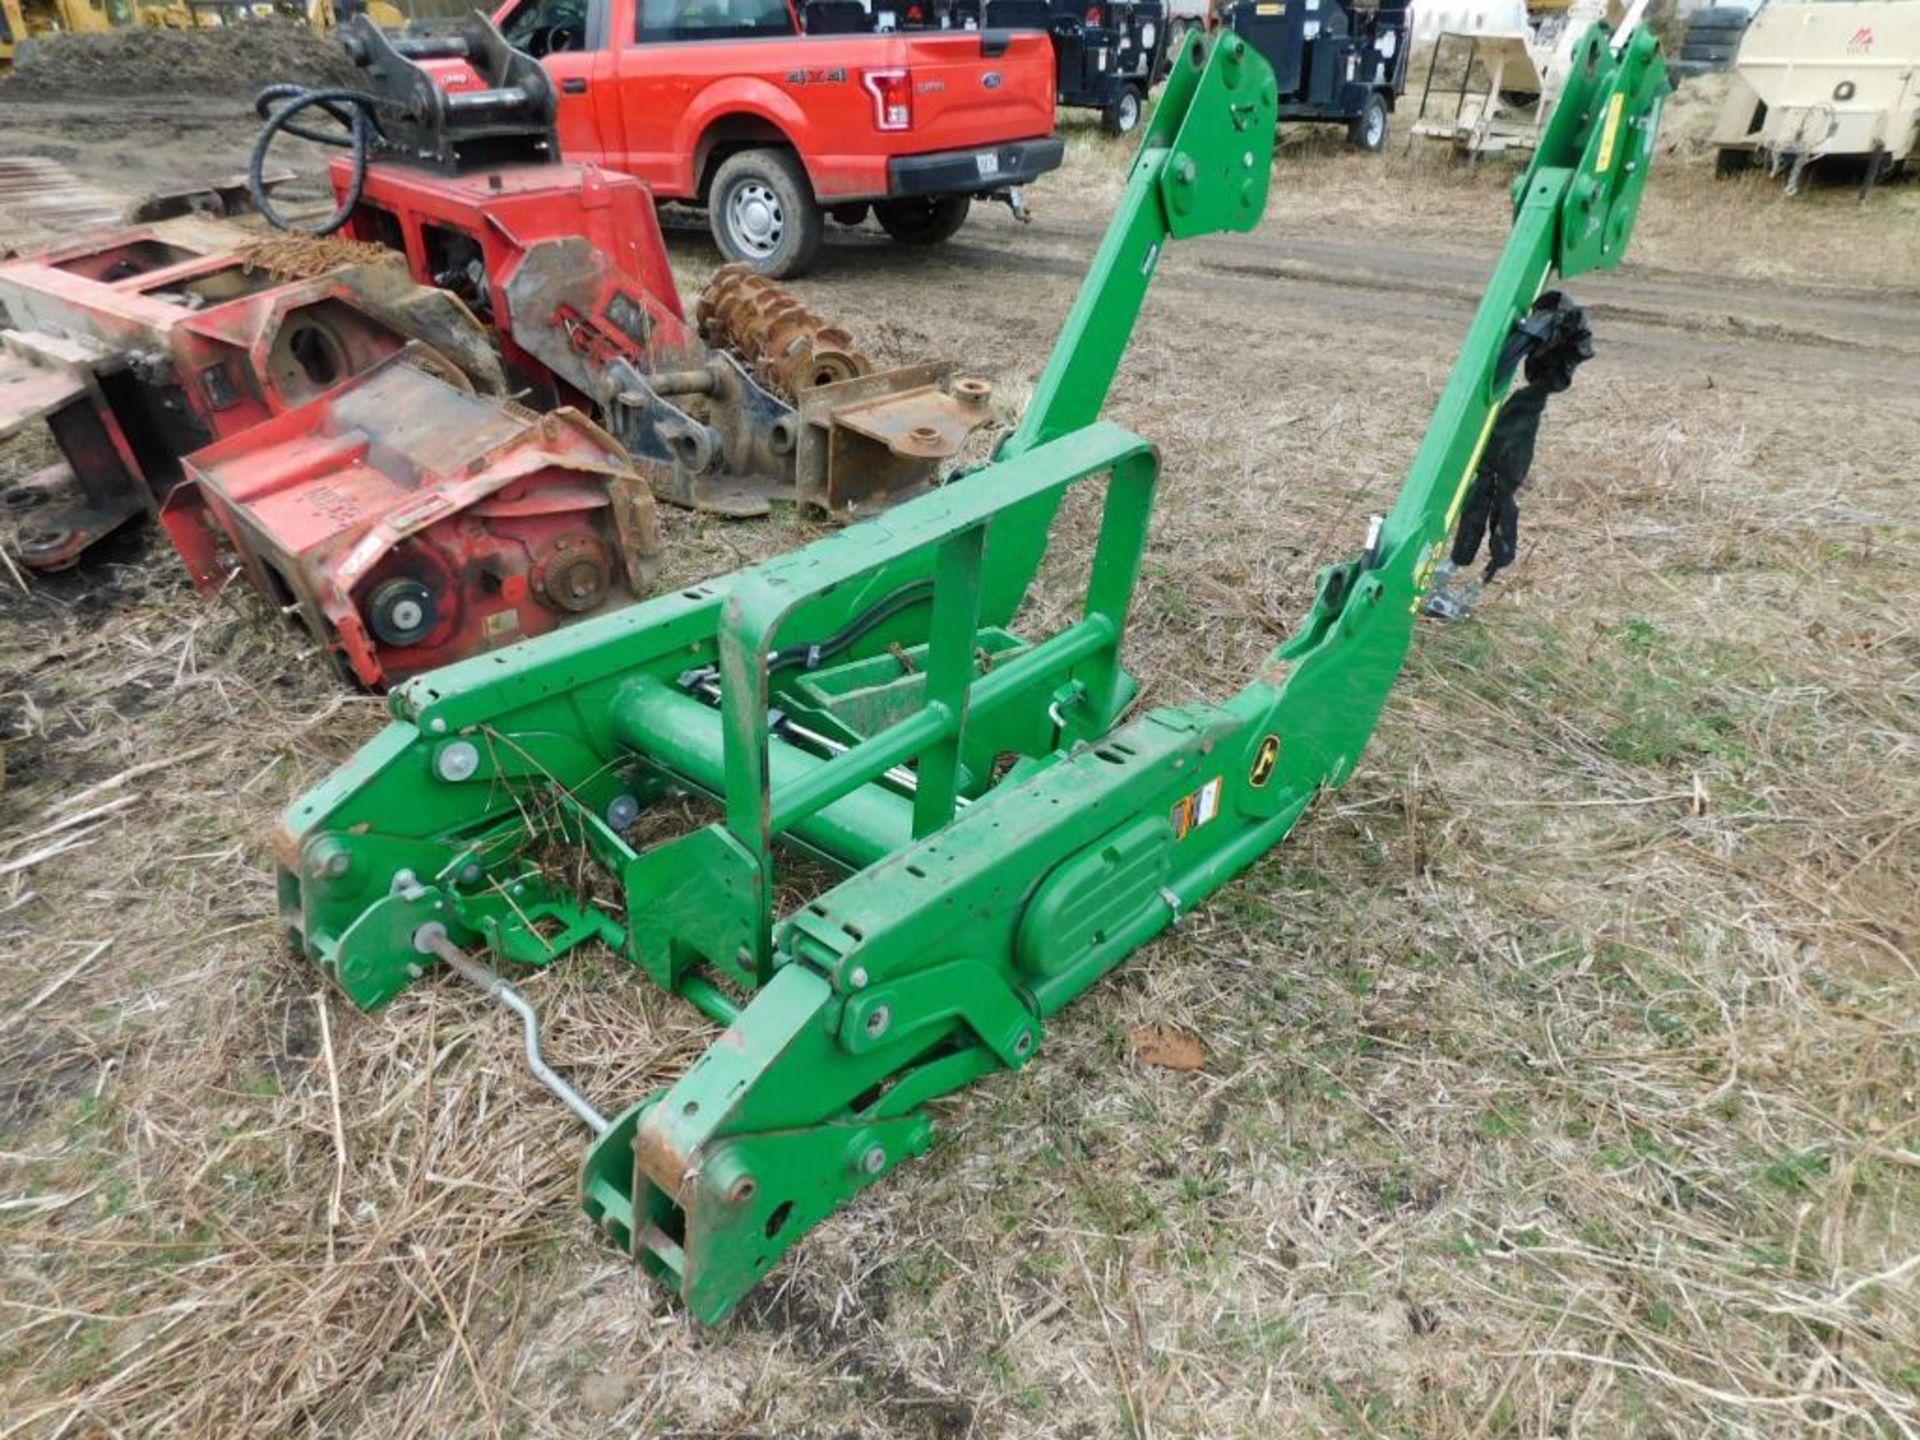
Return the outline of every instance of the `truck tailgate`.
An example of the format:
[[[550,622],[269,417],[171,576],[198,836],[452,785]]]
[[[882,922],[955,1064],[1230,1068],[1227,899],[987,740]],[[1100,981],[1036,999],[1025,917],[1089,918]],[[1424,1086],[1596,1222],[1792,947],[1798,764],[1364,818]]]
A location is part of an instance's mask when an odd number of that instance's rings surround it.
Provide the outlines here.
[[[1051,40],[1042,32],[953,31],[949,32],[908,32],[904,37],[914,90],[911,140],[916,151],[980,146],[1050,135],[1054,125],[1054,61]]]

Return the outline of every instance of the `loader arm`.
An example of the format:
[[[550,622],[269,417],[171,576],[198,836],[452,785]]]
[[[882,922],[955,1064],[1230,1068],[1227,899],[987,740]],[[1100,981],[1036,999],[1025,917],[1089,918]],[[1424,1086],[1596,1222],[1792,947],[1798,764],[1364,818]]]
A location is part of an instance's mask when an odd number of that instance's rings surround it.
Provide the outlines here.
[[[1636,32],[1617,50],[1598,27],[1576,53],[1576,78],[1516,196],[1516,226],[1397,503],[1358,556],[1322,570],[1312,610],[1242,692],[1222,703],[1153,709],[1124,724],[1120,646],[1150,522],[1159,460],[1148,442],[1094,418],[1164,239],[1249,223],[1263,201],[1275,92],[1268,68],[1234,36],[1186,53],[1115,220],[1028,417],[993,464],[938,492],[755,568],[415,682],[394,696],[395,724],[290,812],[281,839],[283,913],[304,950],[363,1007],[379,1005],[441,961],[527,1015],[524,1001],[468,952],[539,964],[595,938],[727,1027],[676,1083],[608,1118],[542,1065],[534,1070],[596,1133],[582,1171],[582,1203],[597,1226],[709,1322],[721,1320],[808,1229],[932,1140],[929,1102],[991,1072],[1029,1064],[1043,1047],[1048,1018],[1282,838],[1320,790],[1350,774],[1405,657],[1426,579],[1505,385],[1500,356],[1547,279],[1619,263],[1650,159],[1665,76],[1652,37]],[[1075,482],[1107,478],[1096,550],[1077,620],[1033,640],[1003,628],[1044,547],[1025,533]],[[560,842],[585,848],[618,894],[605,900],[549,877],[539,858]],[[775,914],[794,851],[823,860],[845,879]],[[690,795],[709,822],[643,841],[635,821]]]

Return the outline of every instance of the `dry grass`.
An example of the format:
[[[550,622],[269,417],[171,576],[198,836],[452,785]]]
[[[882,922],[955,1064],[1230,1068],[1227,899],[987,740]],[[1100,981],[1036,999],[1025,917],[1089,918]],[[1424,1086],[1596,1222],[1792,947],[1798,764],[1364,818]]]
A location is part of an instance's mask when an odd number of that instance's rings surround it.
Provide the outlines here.
[[[0,1435],[1640,1436],[1911,1435],[1920,1431],[1916,928],[1920,929],[1913,454],[1920,404],[1912,384],[1785,372],[1757,342],[1716,352],[1620,323],[1548,421],[1520,567],[1473,625],[1427,630],[1359,776],[1255,869],[1058,1020],[1038,1063],[940,1106],[941,1145],[809,1237],[728,1327],[707,1335],[585,1230],[570,1198],[581,1136],[523,1073],[511,1029],[464,989],[427,983],[376,1017],[354,1015],[279,943],[265,838],[279,808],[378,727],[379,706],[335,691],[300,640],[246,600],[201,601],[151,542],[88,576],[18,590],[0,573],[0,716],[14,733],[0,834],[0,1324]],[[1225,694],[1301,608],[1312,564],[1351,549],[1404,468],[1459,334],[1460,317],[1330,308],[1281,286],[1220,285],[1176,252],[1109,410],[1163,445],[1167,480],[1129,657],[1152,704]],[[874,250],[806,287],[886,356],[969,354],[1016,401],[1037,373],[1070,280]],[[608,1106],[677,1074],[709,1031],[602,954],[528,980],[559,1066]],[[1501,211],[1487,178],[1412,177],[1412,214],[1317,153],[1283,161],[1282,224],[1363,226],[1374,241],[1492,249]],[[706,574],[780,547],[793,531],[668,517],[679,572]],[[1210,1052],[1196,1073],[1139,1068],[1124,1036],[1149,1021],[1190,1028]],[[1851,216],[1820,206],[1828,245],[1769,235],[1759,257],[1804,277],[1807,252],[1852,252]],[[1648,199],[1647,230],[1679,235],[1678,178]],[[1091,534],[1087,496],[1062,521],[1069,560]],[[1088,137],[1088,188],[1111,182],[1111,147]],[[675,254],[685,284],[709,263],[690,246]],[[927,300],[966,279],[968,304]]]

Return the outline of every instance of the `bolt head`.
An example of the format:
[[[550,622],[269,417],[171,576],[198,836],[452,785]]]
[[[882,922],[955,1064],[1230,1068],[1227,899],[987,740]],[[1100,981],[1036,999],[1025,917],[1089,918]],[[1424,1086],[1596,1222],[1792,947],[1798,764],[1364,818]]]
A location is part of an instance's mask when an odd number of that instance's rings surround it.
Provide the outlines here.
[[[480,753],[478,747],[470,741],[460,740],[449,744],[442,749],[435,762],[436,772],[443,781],[457,783],[470,779],[480,768]]]
[[[869,982],[869,975],[864,967],[857,966],[849,973],[848,980],[853,989],[864,989]]]
[[[877,1144],[866,1150],[861,1160],[861,1168],[867,1175],[878,1175],[886,1166],[886,1155],[884,1149]]]
[[[877,1005],[869,1013],[864,1023],[865,1031],[870,1038],[878,1038],[886,1033],[890,1025],[891,1015],[888,1005]]]

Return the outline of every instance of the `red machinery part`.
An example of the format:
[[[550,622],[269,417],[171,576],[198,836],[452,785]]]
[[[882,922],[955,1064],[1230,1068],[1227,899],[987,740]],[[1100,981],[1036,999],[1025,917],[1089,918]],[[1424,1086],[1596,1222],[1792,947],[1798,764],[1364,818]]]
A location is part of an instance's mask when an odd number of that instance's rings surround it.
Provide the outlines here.
[[[618,355],[667,367],[703,358],[704,348],[685,320],[649,190],[636,178],[580,164],[515,164],[462,174],[445,174],[399,165],[370,165],[345,234],[404,254],[413,280],[458,294],[493,331],[515,387],[530,389],[536,404],[585,404],[597,399],[572,382],[579,369],[553,363],[555,348],[538,340],[538,331],[557,326],[590,370]],[[543,291],[527,313],[515,314],[510,292],[526,254],[547,242],[583,242],[597,258],[597,274],[562,306]],[[336,198],[344,200],[353,181],[351,160],[333,160],[330,175]]]
[[[471,392],[400,357],[297,409],[274,417],[188,457],[185,477],[168,498],[162,519],[201,589],[224,585],[232,566],[222,555],[224,540],[254,588],[278,605],[292,608],[358,683],[373,688],[530,636],[647,593],[660,552],[651,496],[612,437],[571,409],[538,415]]]
[[[189,220],[97,235],[41,254],[0,262],[0,298],[12,325],[0,346],[0,439],[35,419],[45,420],[66,463],[28,482],[48,500],[21,524],[21,556],[32,568],[57,569],[73,564],[87,546],[134,518],[155,512],[181,472],[181,456],[209,442],[242,433],[266,417],[303,403],[399,352],[418,329],[369,310],[368,296],[392,293],[401,276],[339,266],[308,279],[284,280],[240,254],[246,236],[228,227]],[[428,333],[447,333],[444,297],[429,297]]]
[[[11,321],[0,350],[0,437],[37,418],[46,421],[67,462],[21,488],[42,503],[19,526],[22,557],[42,570],[74,564],[88,545],[130,520],[157,511],[201,589],[223,585],[236,567],[274,604],[293,610],[358,683],[376,688],[646,593],[659,557],[652,497],[615,439],[571,409],[540,416],[472,387],[502,388],[501,368],[470,312],[445,291],[417,286],[390,260],[366,265],[364,247],[296,238],[251,237],[230,227],[185,221],[115,232],[0,265],[0,295]],[[594,233],[632,220],[600,192],[576,196]],[[647,326],[684,333],[670,281]]]

